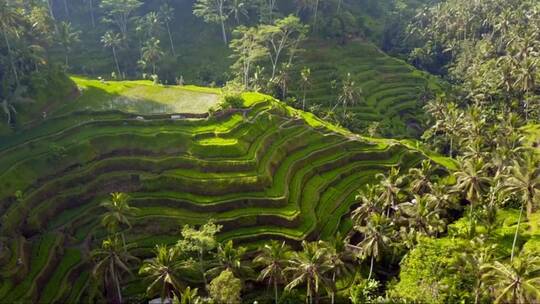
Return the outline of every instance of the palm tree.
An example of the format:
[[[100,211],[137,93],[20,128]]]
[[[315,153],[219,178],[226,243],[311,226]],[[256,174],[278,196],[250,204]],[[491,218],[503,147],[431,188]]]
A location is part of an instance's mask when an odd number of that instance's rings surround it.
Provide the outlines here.
[[[169,38],[170,41],[171,51],[174,57],[176,57],[176,53],[175,51],[173,39],[171,33],[170,27],[170,23],[174,20],[174,12],[175,14],[174,8],[173,8],[167,4],[163,4],[159,9],[159,15],[165,24]]]
[[[161,15],[155,12],[149,12],[140,19],[139,24],[140,29],[138,30],[144,33],[143,37],[148,38],[157,37],[161,31],[162,29],[162,24]]]
[[[461,161],[460,168],[455,174],[457,181],[454,189],[460,193],[464,193],[466,198],[470,204],[470,232],[472,236],[474,234],[473,217],[474,209],[479,202],[483,199],[483,195],[491,183],[491,179],[487,175],[488,166],[484,164],[482,160],[467,159]]]
[[[492,245],[486,244],[485,240],[480,238],[476,238],[470,241],[470,246],[465,247],[466,252],[462,253],[454,266],[457,271],[470,274],[474,281],[473,291],[474,291],[475,304],[479,303],[482,295],[485,291],[485,284],[483,284],[482,278],[485,273],[485,267],[493,258],[496,245]]]
[[[118,60],[117,53],[117,49],[121,46],[122,42],[122,39],[120,34],[119,33],[115,33],[111,31],[108,31],[102,36],[101,41],[105,47],[110,48],[111,48],[113,52],[113,56],[118,74],[118,78],[122,76]]]
[[[437,198],[429,194],[423,195],[419,195],[415,194],[413,199],[409,202],[403,203],[399,205],[399,209],[404,215],[410,226],[415,231],[428,236],[436,236],[438,233],[443,231],[445,226],[444,220],[441,219],[441,214],[443,210],[439,205]]]
[[[398,203],[399,195],[401,191],[401,187],[404,182],[404,177],[400,175],[400,169],[396,167],[392,167],[388,175],[382,173],[378,173],[375,177],[380,181],[380,186],[383,190],[381,194],[380,198],[384,204],[384,208],[386,208],[388,217],[391,209],[395,210]]]
[[[498,261],[487,265],[481,268],[486,272],[482,277],[485,284],[489,286],[495,298],[495,303],[535,303],[540,296],[540,257],[528,254],[523,254],[508,264],[504,264]]]
[[[10,5],[8,1],[2,1],[0,4],[0,29],[2,32],[6,45],[9,59],[12,71],[17,85],[19,84],[19,78],[17,70],[13,56],[13,52],[11,42],[9,38],[10,34],[17,31],[21,18],[14,6]]]
[[[181,297],[180,291],[183,286],[178,272],[181,265],[180,264],[178,252],[175,247],[169,247],[165,245],[157,245],[154,250],[155,257],[144,261],[138,273],[148,278],[151,282],[147,289],[148,296],[152,296],[158,293],[162,300],[168,299],[172,299],[174,296]]]
[[[449,190],[450,187],[445,185],[442,183],[434,183],[430,194],[436,198],[440,206],[443,210],[454,209],[458,203],[458,199],[455,193]]]
[[[326,242],[320,241],[320,246],[327,251],[328,258],[331,265],[331,270],[329,271],[331,274],[331,303],[333,304],[335,301],[336,283],[337,278],[344,276],[352,271],[351,261],[353,260],[353,255],[351,251],[347,245],[349,241],[338,232],[336,235]]]
[[[302,102],[302,110],[305,110],[306,102],[306,93],[308,88],[311,87],[311,71],[309,68],[305,67],[301,70],[300,77],[300,82],[302,90],[303,95]]]
[[[92,28],[95,28],[96,24],[95,21],[94,4],[93,0],[86,0],[89,4],[89,8],[91,20]]]
[[[284,100],[287,96],[288,92],[288,88],[290,80],[290,73],[291,65],[286,63],[284,63],[278,73],[272,80],[270,81],[274,83],[279,87],[281,95],[281,99]]]
[[[217,251],[216,256],[216,265],[207,271],[210,277],[216,277],[222,272],[228,270],[232,272],[236,277],[242,277],[247,274],[251,273],[251,268],[243,264],[242,260],[246,253],[247,248],[243,247],[235,248],[232,240],[230,240],[224,244],[220,244]]]
[[[348,73],[346,78],[343,83],[340,95],[338,97],[338,102],[342,104],[343,110],[344,115],[349,104],[354,105],[360,101],[362,95],[360,87],[357,87],[354,80],[353,81],[350,73]]]
[[[327,280],[326,275],[332,268],[327,252],[316,243],[309,243],[303,240],[302,245],[302,251],[293,253],[290,261],[290,265],[285,269],[285,273],[290,274],[291,279],[290,283],[286,285],[285,289],[289,291],[305,283],[307,287],[306,291],[307,299],[309,304],[313,303],[313,297],[318,298],[320,286],[326,288],[331,284]]]
[[[150,40],[146,42],[142,49],[142,56],[144,61],[150,63],[152,66],[152,73],[156,75],[156,65],[163,55],[163,53],[160,46],[159,47],[160,40],[156,38],[151,38]]]
[[[521,204],[520,213],[517,225],[512,248],[511,260],[513,259],[514,255],[515,246],[522,218],[523,211],[525,205],[527,210],[527,216],[530,216],[534,209],[534,206],[537,205],[540,200],[540,167],[539,162],[534,159],[533,153],[527,154],[522,165],[516,160],[510,170],[510,174],[504,176],[503,188],[505,193],[510,194],[520,195]]]
[[[229,9],[231,14],[233,14],[237,24],[238,26],[240,23],[240,15],[242,15],[246,17],[250,16],[248,15],[247,4],[245,0],[232,0],[231,4]]]
[[[269,243],[264,245],[260,250],[259,254],[253,260],[254,264],[259,265],[264,267],[261,271],[258,277],[258,281],[267,281],[269,285],[273,285],[275,303],[277,304],[279,299],[278,292],[278,285],[283,283],[285,281],[284,270],[287,266],[290,253],[290,247],[285,244],[285,242],[280,242],[273,240]]]
[[[381,214],[383,211],[383,207],[381,203],[381,189],[376,185],[368,185],[365,190],[359,192],[359,194],[355,198],[359,205],[352,213],[352,219],[355,225],[363,225],[370,216],[375,213]]]
[[[15,88],[14,90],[6,92],[6,95],[1,102],[0,105],[7,117],[7,124],[10,126],[14,125],[16,121],[15,117],[17,113],[15,105],[25,103],[30,103],[34,100],[23,96],[27,93],[27,87],[23,85],[19,84]]]
[[[99,280],[103,280],[107,292],[107,296],[111,298],[111,303],[122,303],[122,298],[120,282],[122,274],[127,273],[131,274],[130,268],[131,262],[136,262],[139,260],[128,252],[127,247],[119,240],[117,236],[113,236],[103,241],[101,248],[95,250],[90,254],[95,263],[92,274]]]
[[[427,160],[423,160],[420,168],[413,168],[409,169],[409,176],[411,180],[410,184],[410,188],[412,192],[418,194],[422,194],[430,192],[432,188],[431,176],[432,176],[434,172],[434,168],[431,161],[426,159]]]
[[[320,0],[312,0],[313,9],[312,7],[313,13],[313,26],[314,32],[317,32],[317,22],[319,10],[319,4]]]
[[[73,45],[74,44],[80,42],[80,36],[81,32],[74,29],[70,22],[61,22],[58,27],[58,39],[60,43],[64,49],[65,55],[65,63],[66,67],[69,66],[69,54]]]
[[[394,232],[391,221],[383,215],[377,214],[373,214],[369,219],[365,225],[352,227],[363,235],[363,240],[355,246],[351,247],[358,249],[363,256],[370,257],[370,269],[368,279],[369,281],[372,276],[375,259],[380,259],[382,253],[392,245],[392,236]]]
[[[103,202],[100,205],[108,210],[106,212],[103,216],[101,221],[102,225],[106,227],[110,233],[114,233],[118,231],[119,227],[123,224],[131,228],[131,226],[129,218],[133,216],[138,209],[133,207],[129,207],[129,201],[130,197],[124,193],[111,193],[111,199]]]
[[[453,156],[454,152],[454,148],[455,142],[462,130],[463,124],[463,113],[460,111],[455,103],[445,103],[442,107],[442,113],[436,113],[436,111],[440,111],[441,109],[439,108],[440,104],[436,103],[431,108],[427,109],[433,112],[441,117],[433,116],[437,119],[435,125],[433,126],[433,130],[443,132],[449,140],[449,155]]]

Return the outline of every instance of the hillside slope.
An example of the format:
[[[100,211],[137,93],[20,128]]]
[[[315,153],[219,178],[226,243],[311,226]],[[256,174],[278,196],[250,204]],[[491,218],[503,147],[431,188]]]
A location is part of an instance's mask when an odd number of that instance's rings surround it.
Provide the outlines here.
[[[393,140],[361,138],[320,120],[311,114],[292,109],[264,95],[249,93],[244,95],[244,108],[221,111],[210,117],[205,114],[185,114],[178,116],[148,112],[127,113],[117,110],[82,110],[60,113],[41,122],[38,129],[32,126],[12,137],[2,137],[0,143],[0,209],[2,220],[0,233],[3,249],[0,253],[0,302],[26,301],[37,302],[77,302],[85,299],[89,273],[89,250],[98,246],[106,233],[99,223],[104,210],[98,205],[112,192],[128,192],[132,198],[131,205],[139,209],[131,229],[126,231],[127,241],[134,246],[133,253],[143,258],[155,244],[174,242],[178,237],[179,226],[186,224],[201,224],[212,218],[225,227],[218,239],[223,240],[233,239],[248,244],[271,238],[292,241],[323,238],[351,228],[347,216],[358,189],[373,180],[376,174],[396,165],[404,170],[415,165],[426,157],[424,153]],[[78,79],[79,85],[99,87],[101,83]],[[110,83],[112,87],[137,85],[137,83]],[[206,90],[192,88],[192,92]]]
[[[363,130],[373,122],[379,122],[380,131],[384,137],[415,137],[421,135],[422,130],[419,124],[422,120],[424,99],[430,91],[440,91],[440,81],[436,78],[418,70],[401,60],[389,56],[381,51],[373,43],[358,41],[353,41],[343,45],[338,45],[323,41],[310,41],[305,46],[306,51],[302,55],[302,60],[297,66],[308,67],[311,71],[310,84],[306,93],[308,106],[318,105],[327,110],[334,108],[341,93],[341,86],[343,81],[349,74],[359,90],[361,97],[356,104],[348,105],[347,110],[352,112],[354,116],[353,121],[350,127],[354,130]],[[293,92],[300,101],[304,95],[300,85]],[[334,111],[341,113],[343,109],[339,104]],[[295,72],[299,75],[300,71]]]

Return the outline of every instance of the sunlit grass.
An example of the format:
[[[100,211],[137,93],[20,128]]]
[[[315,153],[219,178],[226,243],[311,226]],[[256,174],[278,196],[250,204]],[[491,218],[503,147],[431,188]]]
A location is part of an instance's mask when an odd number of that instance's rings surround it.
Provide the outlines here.
[[[145,80],[131,81],[102,81],[90,79],[82,77],[73,76],[72,78],[81,90],[81,96],[71,102],[64,105],[61,109],[64,112],[87,109],[98,111],[109,110],[116,110],[144,115],[145,114],[193,113],[198,114],[205,113],[218,104],[220,89],[206,88],[191,86],[173,86],[155,85],[150,81]]]

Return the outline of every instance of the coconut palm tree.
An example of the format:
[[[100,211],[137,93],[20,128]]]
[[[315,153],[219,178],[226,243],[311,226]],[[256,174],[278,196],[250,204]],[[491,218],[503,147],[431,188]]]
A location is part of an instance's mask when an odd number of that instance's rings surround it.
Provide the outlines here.
[[[319,299],[318,298],[320,288],[327,288],[331,285],[326,276],[326,274],[333,268],[328,257],[327,251],[322,248],[316,243],[309,243],[303,240],[302,245],[302,251],[293,253],[291,257],[289,266],[284,271],[290,275],[291,281],[286,285],[285,289],[289,291],[303,284],[307,285],[306,286],[307,303],[312,304],[313,302],[313,298]]]
[[[520,212],[513,243],[512,249],[511,260],[513,259],[514,255],[515,246],[519,232],[521,222],[524,208],[526,205],[527,212],[527,216],[530,216],[533,211],[535,206],[540,202],[540,165],[538,161],[534,159],[533,152],[525,155],[526,156],[522,163],[514,160],[514,164],[510,169],[510,173],[504,176],[503,188],[505,193],[510,195],[512,194],[520,196],[521,205]]]
[[[163,4],[159,9],[159,16],[165,25],[166,27],[169,38],[171,50],[171,52],[175,58],[176,57],[176,53],[175,51],[173,39],[171,33],[170,27],[170,23],[174,20],[174,12],[175,14],[174,8],[167,4]]]
[[[301,69],[300,78],[300,83],[302,90],[303,95],[302,100],[302,110],[305,110],[306,102],[306,95],[308,88],[310,88],[312,84],[311,81],[311,71],[309,68],[305,67]]]
[[[482,269],[485,273],[482,277],[485,285],[490,286],[491,292],[495,298],[495,303],[535,303],[540,296],[540,259],[537,255],[523,254],[509,263],[502,263],[496,260],[494,263],[483,266]]]
[[[379,173],[375,176],[380,182],[379,184],[382,189],[382,192],[380,198],[382,201],[386,210],[386,215],[389,216],[391,210],[395,210],[399,200],[399,196],[404,182],[404,177],[400,175],[400,169],[397,167],[392,167],[388,175],[383,173]]]
[[[442,113],[442,117],[437,118],[436,122],[433,128],[436,132],[441,132],[445,134],[449,141],[449,151],[448,155],[453,156],[456,141],[462,131],[463,123],[463,113],[460,111],[455,103],[447,103],[443,106],[445,107]],[[440,109],[433,108],[431,111],[436,111]]]
[[[163,56],[163,52],[160,46],[159,47],[160,41],[160,40],[154,37],[145,43],[145,44],[142,49],[142,59],[146,62],[151,64],[152,66],[152,73],[156,75],[156,66],[159,61],[162,57]]]
[[[341,277],[352,272],[353,270],[351,263],[354,260],[352,251],[350,249],[347,245],[349,242],[348,238],[343,237],[339,232],[327,242],[320,241],[320,246],[327,251],[328,258],[331,265],[331,270],[329,271],[331,283],[330,295],[332,304],[335,302],[336,284],[337,278]]]
[[[124,193],[111,193],[111,199],[105,201],[99,204],[107,210],[103,216],[101,221],[102,225],[106,227],[110,233],[116,233],[122,224],[131,227],[131,224],[129,218],[133,216],[138,209],[133,207],[129,206],[129,201],[130,197]]]
[[[57,31],[59,43],[61,44],[64,49],[65,55],[65,63],[66,67],[69,66],[69,53],[71,52],[72,46],[80,41],[80,37],[81,31],[78,31],[73,28],[70,22],[61,22],[58,27],[58,31]]]
[[[15,106],[18,104],[28,103],[32,103],[33,101],[32,99],[25,97],[27,91],[27,87],[23,85],[19,84],[15,88],[14,90],[5,92],[6,96],[1,100],[0,105],[6,115],[7,119],[7,124],[12,127],[16,122],[17,111]]]
[[[174,296],[181,297],[181,290],[184,284],[182,282],[179,275],[179,270],[181,266],[178,250],[174,247],[169,247],[165,245],[157,245],[154,250],[154,257],[150,259],[145,260],[138,273],[142,275],[151,282],[147,289],[147,296],[153,296],[158,294],[162,300],[168,299],[172,299]]]
[[[119,33],[115,33],[111,31],[107,31],[102,37],[101,40],[102,44],[107,48],[111,48],[113,52],[113,56],[116,68],[118,73],[118,77],[121,77],[121,72],[118,60],[117,51],[117,49],[121,47],[122,41],[122,37]]]
[[[284,243],[273,240],[269,243],[264,245],[260,250],[259,254],[255,257],[253,261],[255,265],[263,266],[264,267],[260,272],[258,279],[260,281],[267,281],[269,285],[273,285],[275,303],[277,304],[279,300],[278,289],[278,285],[279,285],[285,282],[284,270],[288,264],[291,248]]]
[[[488,166],[481,160],[469,159],[465,160],[461,159],[460,168],[455,174],[457,181],[454,189],[460,193],[463,193],[465,197],[470,203],[470,234],[474,235],[474,223],[473,216],[476,205],[480,203],[483,198],[483,196],[491,183],[491,179],[487,175]]]
[[[426,159],[427,160],[423,160],[420,168],[413,168],[409,169],[409,173],[410,183],[409,187],[412,192],[420,195],[431,191],[433,184],[432,186],[431,178],[434,172],[434,167],[431,161]]]
[[[150,12],[143,16],[142,19],[142,23],[141,25],[146,33],[146,37],[148,38],[157,37],[161,32],[163,28],[162,27],[162,22],[161,15],[158,13],[154,12]]]
[[[131,255],[128,251],[126,246],[116,236],[103,240],[101,248],[92,251],[91,256],[94,262],[94,267],[92,273],[95,278],[104,282],[107,293],[111,303],[122,303],[122,297],[120,284],[122,275],[126,273],[131,274],[130,266],[138,261],[138,259]]]
[[[458,203],[458,199],[453,191],[451,191],[449,186],[447,186],[442,183],[434,183],[431,190],[430,194],[435,197],[443,211],[445,211],[449,209],[453,209],[457,208]]]
[[[10,39],[10,35],[15,32],[16,32],[19,27],[21,21],[21,17],[13,5],[10,5],[10,2],[6,1],[2,1],[0,4],[0,29],[2,32],[7,49],[8,53],[8,56],[12,71],[14,77],[17,85],[19,84],[19,77],[17,69],[15,63],[15,58],[13,57],[13,53],[12,44]]]
[[[483,238],[476,238],[470,241],[469,246],[465,247],[465,252],[462,253],[454,266],[457,271],[470,274],[474,281],[473,285],[474,299],[474,303],[476,304],[480,302],[482,296],[485,292],[486,287],[482,279],[482,278],[485,273],[485,266],[493,260],[496,245],[487,244]]]
[[[435,196],[428,194],[422,196],[415,194],[413,199],[409,202],[403,203],[399,205],[399,209],[403,214],[408,222],[410,227],[415,231],[428,236],[434,236],[443,231],[445,227],[445,223],[441,216],[442,211]]]
[[[232,14],[238,26],[240,23],[240,17],[242,14],[245,18],[249,17],[248,10],[248,2],[244,0],[232,0],[229,8],[230,14]]]
[[[228,270],[232,272],[236,277],[243,277],[248,276],[253,271],[250,267],[245,265],[242,261],[246,253],[247,248],[243,247],[235,248],[232,240],[230,240],[224,244],[220,244],[217,249],[217,252],[215,256],[215,260],[214,267],[210,268],[207,272],[210,277],[216,277],[222,272]]]
[[[286,63],[284,63],[279,71],[275,77],[270,80],[272,82],[277,85],[280,91],[280,97],[283,101],[287,97],[289,85],[291,78],[290,72],[291,70],[291,65]]]
[[[364,190],[360,191],[358,195],[356,195],[356,199],[358,206],[352,213],[352,219],[355,225],[363,225],[368,218],[374,213],[382,214],[383,208],[381,197],[381,188],[376,185],[368,185]]]
[[[365,225],[357,226],[353,226],[354,230],[358,232],[363,236],[363,240],[355,246],[353,247],[360,251],[361,255],[365,257],[370,257],[370,269],[368,279],[369,281],[372,276],[375,259],[380,259],[384,251],[391,247],[392,243],[392,239],[394,232],[392,223],[388,218],[383,215],[374,213],[369,219]]]
[[[359,102],[362,97],[362,93],[361,88],[357,86],[350,73],[348,73],[346,78],[343,82],[340,95],[338,97],[338,103],[342,105],[344,115],[348,105],[354,105]]]

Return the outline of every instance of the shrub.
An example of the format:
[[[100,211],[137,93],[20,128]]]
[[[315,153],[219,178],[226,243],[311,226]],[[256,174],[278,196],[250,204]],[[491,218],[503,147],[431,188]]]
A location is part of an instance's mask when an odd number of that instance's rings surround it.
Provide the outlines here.
[[[236,82],[232,81],[233,82],[228,82],[222,91],[221,98],[221,102],[220,104],[222,109],[238,108],[242,108],[244,104],[244,100],[242,96],[244,89],[242,85]]]
[[[217,277],[211,281],[209,288],[209,292],[213,300],[220,304],[224,304],[241,303],[240,295],[242,286],[240,279],[236,278],[233,273],[229,270],[225,270]]]
[[[350,287],[349,292],[350,296],[348,297],[352,304],[369,303],[375,302],[377,298],[376,294],[379,287],[379,282],[375,280],[364,280]]]
[[[409,252],[401,263],[401,269],[399,277],[399,282],[393,286],[388,291],[388,296],[392,299],[417,303],[455,303],[466,302],[470,298],[471,278],[467,277],[467,274],[457,271],[453,266],[467,245],[466,241],[462,240],[446,238],[440,239],[423,239],[416,248]]]

